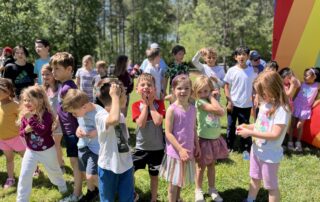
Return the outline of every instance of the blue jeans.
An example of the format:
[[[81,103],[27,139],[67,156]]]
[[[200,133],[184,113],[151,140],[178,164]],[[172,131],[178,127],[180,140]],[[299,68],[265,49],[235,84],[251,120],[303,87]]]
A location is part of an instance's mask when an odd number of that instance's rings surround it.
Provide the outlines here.
[[[134,190],[133,171],[133,167],[121,174],[117,174],[109,170],[102,169],[101,167],[98,167],[99,185],[100,202],[114,202],[115,200],[116,193],[118,193],[118,201],[121,202],[133,202],[134,200]]]
[[[229,149],[234,149],[234,142],[236,138],[235,132],[236,130],[236,124],[238,118],[238,123],[239,125],[244,123],[245,124],[249,124],[250,117],[251,111],[251,107],[249,108],[243,108],[235,107],[234,105],[232,112],[227,114],[228,123],[227,132],[227,144]],[[245,138],[240,137],[240,148],[242,153],[245,149],[246,150],[249,152],[251,147],[252,142],[251,137]]]

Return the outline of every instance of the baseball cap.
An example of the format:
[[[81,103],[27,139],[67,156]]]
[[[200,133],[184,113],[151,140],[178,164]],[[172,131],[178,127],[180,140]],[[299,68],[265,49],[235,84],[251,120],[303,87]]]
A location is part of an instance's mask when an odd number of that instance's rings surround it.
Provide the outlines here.
[[[155,49],[160,49],[160,47],[158,43],[152,43],[151,45],[150,43],[150,48]]]
[[[255,50],[254,50],[250,53],[249,58],[250,56],[250,60],[256,60],[261,58],[260,54]]]
[[[4,52],[12,54],[12,50],[13,52],[12,48],[7,46],[7,47],[4,48],[3,51]]]

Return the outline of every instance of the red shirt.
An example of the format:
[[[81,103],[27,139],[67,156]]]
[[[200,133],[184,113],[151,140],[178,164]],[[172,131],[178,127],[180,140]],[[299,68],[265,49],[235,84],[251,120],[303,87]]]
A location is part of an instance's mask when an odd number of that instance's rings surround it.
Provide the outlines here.
[[[142,100],[140,100],[132,104],[132,119],[135,123],[135,121],[140,115],[144,105]],[[160,113],[164,118],[165,116],[165,112],[166,114],[164,102],[163,100],[154,100],[153,104],[158,113]],[[149,111],[147,120],[152,120],[152,118],[150,113]]]

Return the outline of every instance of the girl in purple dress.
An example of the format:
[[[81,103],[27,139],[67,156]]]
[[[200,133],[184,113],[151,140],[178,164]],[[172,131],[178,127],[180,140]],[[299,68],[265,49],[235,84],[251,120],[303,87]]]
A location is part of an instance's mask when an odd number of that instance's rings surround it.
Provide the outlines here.
[[[288,149],[292,150],[294,149],[299,152],[303,151],[302,150],[301,142],[300,142],[302,135],[303,127],[305,120],[311,119],[311,112],[313,107],[315,107],[318,102],[315,102],[318,92],[320,86],[318,82],[317,82],[320,77],[320,73],[319,69],[315,68],[309,68],[304,71],[304,81],[301,85],[300,89],[296,97],[293,102],[294,109],[292,116],[291,129],[289,135]],[[293,146],[292,136],[295,128],[297,128],[297,140],[295,144],[295,149]]]
[[[180,199],[180,191],[182,187],[194,181],[195,167],[195,158],[200,157],[200,150],[196,130],[196,107],[189,103],[192,86],[191,81],[187,75],[178,75],[173,79],[172,86],[173,94],[176,98],[176,101],[170,105],[167,111],[165,120],[166,150],[166,154],[163,160],[160,170],[160,174],[165,180],[169,182],[168,193],[169,202],[175,202]]]

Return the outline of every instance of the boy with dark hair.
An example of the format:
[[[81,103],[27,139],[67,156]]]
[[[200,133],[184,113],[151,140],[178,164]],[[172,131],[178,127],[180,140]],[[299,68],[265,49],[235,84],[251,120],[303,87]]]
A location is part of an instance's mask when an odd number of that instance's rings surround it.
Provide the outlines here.
[[[135,171],[139,169],[144,169],[147,164],[150,178],[151,196],[152,196],[151,201],[153,202],[157,201],[158,178],[159,170],[162,160],[164,153],[164,139],[162,125],[163,118],[165,115],[165,107],[163,101],[157,100],[156,95],[155,80],[152,75],[147,73],[142,73],[138,78],[136,90],[141,97],[141,99],[132,105],[132,117],[133,121],[137,124],[136,145],[136,150],[133,155],[133,159]]]
[[[35,42],[35,49],[40,58],[39,58],[35,61],[34,72],[36,75],[37,73],[37,79],[36,84],[37,82],[40,86],[42,84],[42,80],[41,71],[43,65],[48,63],[50,62],[50,58],[49,53],[50,46],[49,42],[45,39],[36,39]]]
[[[226,74],[224,78],[225,86],[225,93],[227,100],[227,116],[228,120],[227,135],[227,142],[229,150],[233,150],[234,147],[236,124],[238,118],[238,125],[245,124],[249,124],[251,109],[253,105],[253,82],[257,75],[252,67],[246,65],[247,58],[248,60],[250,50],[246,47],[238,47],[234,52],[234,58],[237,62],[237,64],[229,69]],[[243,155],[244,159],[249,159],[249,153],[252,142],[250,137],[245,139],[241,137],[240,140],[240,148]]]
[[[74,59],[72,55],[66,52],[57,52],[50,60],[50,66],[52,66],[54,78],[62,83],[58,96],[59,105],[57,111],[67,150],[67,157],[69,157],[73,171],[74,181],[74,193],[60,201],[62,202],[73,201],[79,201],[81,198],[82,188],[82,184],[81,173],[79,169],[78,160],[78,149],[77,145],[78,141],[78,137],[76,135],[76,131],[78,127],[78,123],[76,118],[70,113],[63,110],[62,106],[63,100],[69,89],[77,89],[76,85],[72,79],[72,75],[74,68]]]
[[[98,85],[99,89],[97,96],[101,103],[105,106],[105,110],[97,112],[95,119],[98,135],[98,139],[100,146],[98,164],[99,187],[100,197],[100,201],[115,201],[116,194],[118,194],[118,201],[134,201],[133,163],[129,147],[127,140],[129,135],[125,122],[125,117],[120,112],[121,107],[126,106],[126,97],[125,90],[122,83],[113,79],[102,79]]]

